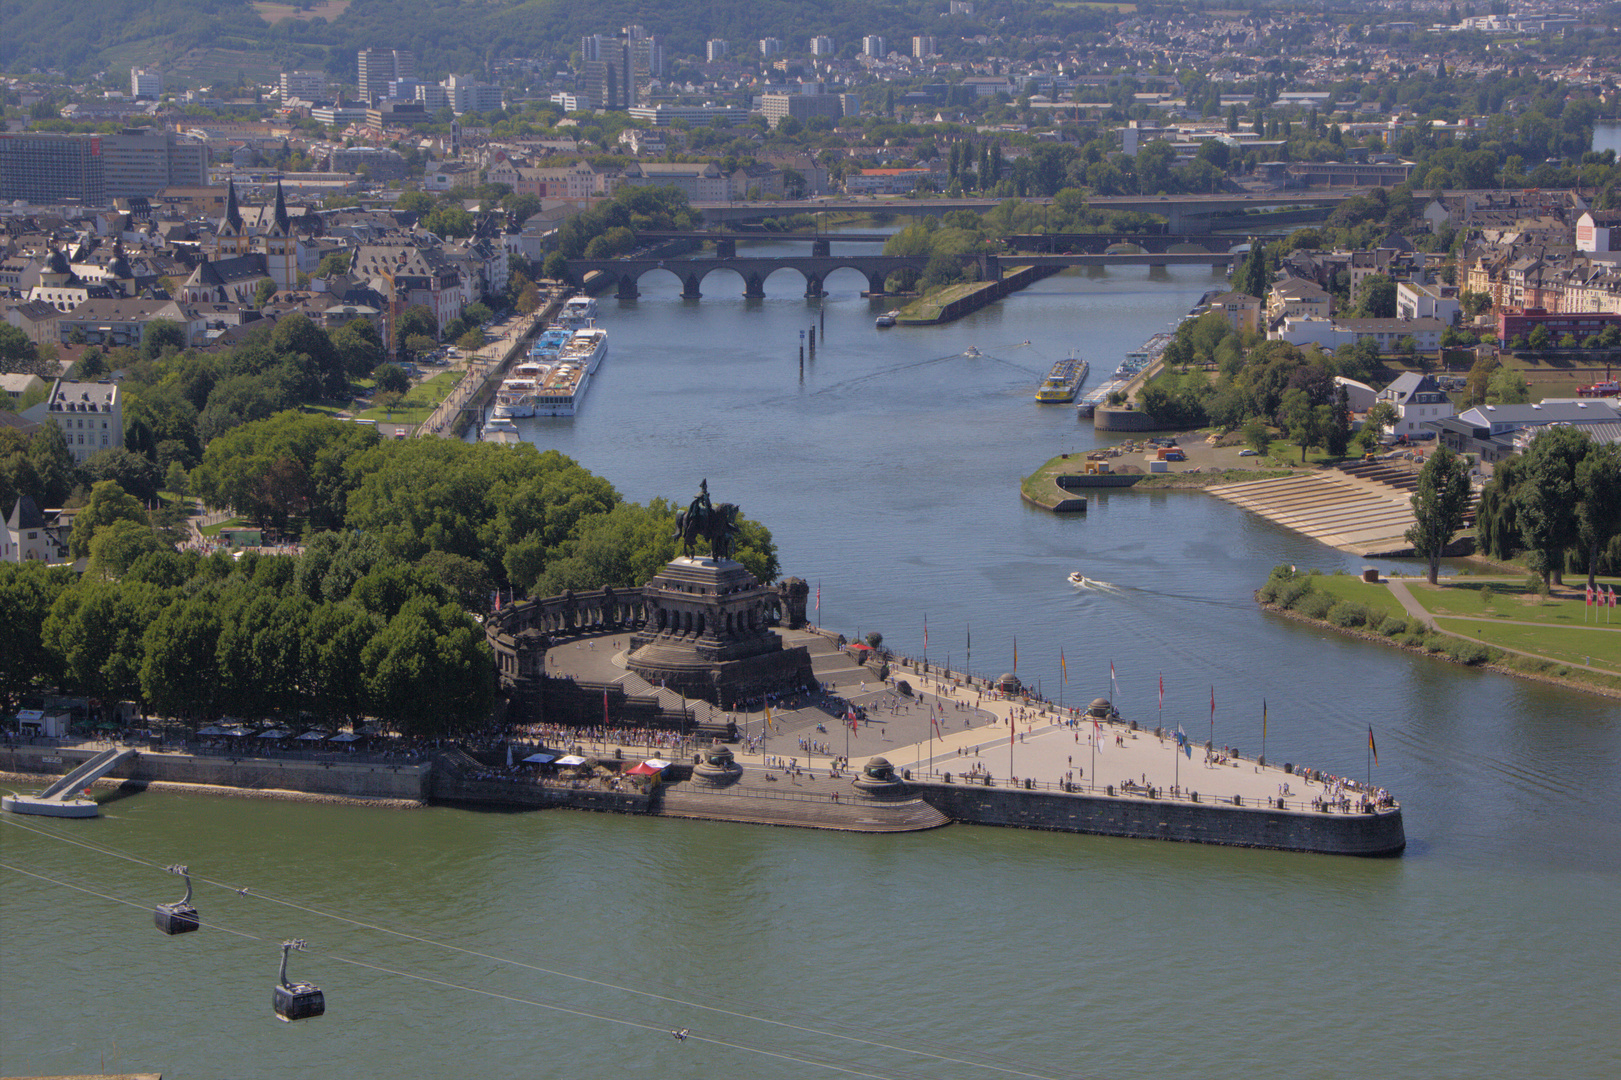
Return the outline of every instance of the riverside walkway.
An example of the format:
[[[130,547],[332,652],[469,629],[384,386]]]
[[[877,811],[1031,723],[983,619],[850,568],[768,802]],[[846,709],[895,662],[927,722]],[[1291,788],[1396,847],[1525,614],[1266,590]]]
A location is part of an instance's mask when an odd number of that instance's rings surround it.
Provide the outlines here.
[[[1409,616],[1418,620],[1430,629],[1443,633],[1458,633],[1439,624],[1438,619],[1447,622],[1485,623],[1494,626],[1523,626],[1545,629],[1551,624],[1527,620],[1512,620],[1491,616],[1445,615],[1437,616],[1428,611],[1413,595],[1406,579],[1386,578],[1383,583]],[[1581,663],[1515,648],[1489,641],[1491,647],[1506,652],[1606,675],[1617,675],[1617,667]],[[1580,627],[1563,627],[1563,629],[1581,629],[1592,632],[1621,634],[1621,622],[1613,626],[1596,624]],[[1494,579],[1480,579],[1488,582]],[[1507,581],[1516,579],[1503,578]]]
[[[785,695],[773,705],[769,729],[763,706],[715,714],[735,720],[744,737],[734,756],[750,773],[788,775],[815,780],[826,777],[838,758],[848,758],[850,770],[858,770],[871,756],[882,756],[917,779],[990,780],[992,785],[1056,789],[1069,785],[1078,792],[1132,796],[1212,800],[1262,806],[1281,800],[1288,810],[1313,811],[1321,801],[1337,800],[1345,788],[1331,779],[1312,779],[1254,759],[1260,740],[1259,716],[1246,720],[1248,757],[1219,741],[1235,722],[1218,708],[1216,743],[1207,756],[1208,718],[1183,723],[1193,753],[1177,752],[1174,719],[1156,736],[1157,716],[1133,729],[1129,721],[1078,718],[1075,709],[986,690],[984,680],[940,672],[938,664],[921,674],[918,662],[895,659],[886,683],[824,632],[781,631],[785,645],[807,645],[823,694]],[[623,666],[628,634],[618,634],[563,643],[547,653],[547,671],[588,681],[619,681],[630,675]],[[866,719],[853,726],[839,718],[850,705],[866,711]],[[580,742],[608,753],[618,744],[611,738]],[[707,703],[689,700],[688,708],[709,711]],[[914,693],[901,693],[898,682],[906,682]]]

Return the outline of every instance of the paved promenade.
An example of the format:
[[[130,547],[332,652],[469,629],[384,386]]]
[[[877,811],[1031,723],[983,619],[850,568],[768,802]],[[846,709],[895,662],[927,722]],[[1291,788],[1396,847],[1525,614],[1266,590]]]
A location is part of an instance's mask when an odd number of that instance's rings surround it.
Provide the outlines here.
[[[1192,746],[1191,756],[1175,751],[1175,717],[1167,717],[1168,734],[1155,736],[1156,717],[1150,716],[1133,732],[1128,722],[1093,723],[1055,705],[1002,696],[958,676],[941,678],[935,666],[927,676],[895,660],[888,684],[821,633],[783,631],[785,644],[808,646],[814,672],[827,694],[786,697],[772,706],[772,723],[768,731],[763,707],[715,714],[735,720],[746,738],[733,752],[744,768],[781,774],[790,763],[812,778],[825,778],[837,757],[846,756],[856,771],[875,754],[920,778],[988,776],[1002,788],[1013,778],[1046,787],[1068,782],[1085,791],[1135,785],[1229,800],[1236,795],[1249,804],[1284,797],[1290,809],[1310,809],[1314,799],[1334,797],[1333,784],[1301,777],[1284,773],[1280,762],[1264,767],[1257,764],[1259,717],[1244,721],[1257,738],[1241,758],[1224,753],[1223,727],[1234,722],[1217,710],[1215,754],[1207,762],[1208,717],[1182,722]],[[592,682],[623,679],[627,634],[564,643],[547,654],[548,671]],[[853,728],[841,715],[853,703],[868,716]],[[695,700],[688,705],[703,715],[711,707]],[[911,696],[897,690],[897,682],[910,684]],[[1083,710],[1089,699],[1073,703]]]

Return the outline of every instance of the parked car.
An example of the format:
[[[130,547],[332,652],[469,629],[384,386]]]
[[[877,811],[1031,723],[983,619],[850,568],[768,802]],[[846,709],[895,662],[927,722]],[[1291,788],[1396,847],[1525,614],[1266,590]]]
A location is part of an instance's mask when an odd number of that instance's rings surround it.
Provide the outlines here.
[[[1238,456],[1245,457],[1259,456],[1259,451],[1252,448],[1245,448],[1240,450]]]

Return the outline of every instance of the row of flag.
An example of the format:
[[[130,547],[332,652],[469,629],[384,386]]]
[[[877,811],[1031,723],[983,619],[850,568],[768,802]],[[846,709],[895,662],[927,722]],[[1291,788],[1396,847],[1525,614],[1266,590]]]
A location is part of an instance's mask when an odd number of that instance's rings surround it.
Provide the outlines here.
[[[1616,606],[1617,600],[1614,588],[1603,585],[1594,586],[1590,585],[1585,588],[1585,601],[1587,606],[1591,607],[1595,604],[1612,608]]]

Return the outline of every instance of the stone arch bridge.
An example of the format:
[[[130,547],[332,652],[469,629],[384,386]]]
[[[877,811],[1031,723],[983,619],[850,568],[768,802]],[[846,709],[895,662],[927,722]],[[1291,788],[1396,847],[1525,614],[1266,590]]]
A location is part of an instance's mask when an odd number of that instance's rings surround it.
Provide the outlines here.
[[[888,275],[903,268],[923,273],[929,258],[919,256],[847,255],[809,255],[805,256],[705,258],[631,258],[600,260],[569,260],[570,283],[598,293],[613,285],[617,299],[636,299],[639,295],[638,281],[646,274],[663,270],[675,275],[682,285],[683,299],[701,299],[703,279],[718,270],[729,270],[743,278],[745,298],[765,298],[765,282],[776,270],[793,269],[804,277],[806,298],[825,296],[823,284],[830,273],[849,268],[867,277],[869,294],[883,295]],[[1227,251],[1180,251],[1154,252],[1141,250],[1128,253],[1078,253],[967,257],[978,264],[981,280],[999,280],[1004,265],[1033,265],[1060,268],[1072,266],[1158,266],[1204,264],[1222,268],[1231,264],[1234,255]],[[591,276],[606,275],[606,283]]]

